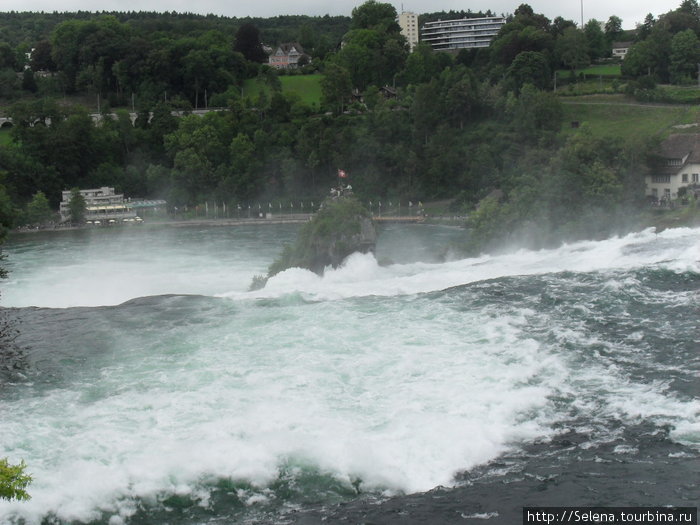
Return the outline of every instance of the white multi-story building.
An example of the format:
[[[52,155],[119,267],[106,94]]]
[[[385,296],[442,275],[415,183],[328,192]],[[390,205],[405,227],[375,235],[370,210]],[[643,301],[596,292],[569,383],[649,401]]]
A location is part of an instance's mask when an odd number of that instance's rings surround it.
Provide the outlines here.
[[[136,213],[132,208],[129,203],[125,202],[123,194],[116,194],[114,188],[108,187],[103,187],[96,189],[79,190],[85,201],[86,206],[85,215],[85,219],[90,221],[101,220],[115,220],[132,218],[136,218]],[[66,190],[62,192],[62,201],[60,204],[60,213],[62,222],[70,220],[69,204],[72,197],[72,190]]]
[[[484,18],[469,18],[453,20],[441,20],[425,23],[421,29],[421,40],[431,45],[435,51],[457,51],[461,49],[482,48],[488,47],[495,36],[506,22],[503,17],[486,17]]]
[[[686,188],[686,192],[690,191],[700,193],[700,134],[677,134],[669,136],[662,144],[658,156],[658,163],[650,174],[645,177],[646,195],[656,200],[669,201],[677,199],[681,188]]]
[[[412,12],[403,12],[399,15],[398,22],[401,29],[401,33],[406,39],[410,47],[410,51],[413,51],[419,40],[418,15]]]

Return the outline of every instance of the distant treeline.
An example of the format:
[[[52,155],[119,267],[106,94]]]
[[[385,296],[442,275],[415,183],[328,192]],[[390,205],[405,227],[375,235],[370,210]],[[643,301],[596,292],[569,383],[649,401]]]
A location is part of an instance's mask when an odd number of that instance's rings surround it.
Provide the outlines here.
[[[244,24],[254,24],[260,31],[262,41],[270,45],[299,40],[302,33],[308,29],[320,38],[326,38],[331,42],[339,42],[349,28],[350,16],[326,16],[316,17],[301,15],[286,15],[267,18],[251,17],[235,18],[216,15],[200,15],[189,13],[136,11],[120,12],[107,11],[97,12],[82,11],[72,12],[12,12],[0,12],[0,41],[4,41],[14,48],[32,46],[42,40],[50,40],[54,29],[63,22],[79,20],[88,21],[107,16],[113,17],[121,23],[129,25],[135,33],[143,37],[156,33],[167,33],[183,37],[214,30],[232,35]]]

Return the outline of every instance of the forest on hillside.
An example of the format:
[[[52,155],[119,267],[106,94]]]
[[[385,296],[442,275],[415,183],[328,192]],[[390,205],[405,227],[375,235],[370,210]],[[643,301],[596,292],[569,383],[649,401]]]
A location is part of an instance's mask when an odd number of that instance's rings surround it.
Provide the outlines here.
[[[350,173],[357,192],[366,199],[455,199],[455,209],[470,211],[486,196],[500,189],[501,199],[488,201],[472,214],[473,237],[478,244],[537,230],[531,242],[542,245],[557,239],[604,234],[643,200],[643,178],[653,144],[597,137],[584,129],[574,135],[562,134],[562,107],[552,88],[554,72],[561,67],[572,70],[609,57],[612,43],[623,36],[621,19],[613,15],[606,23],[590,20],[583,29],[560,17],[550,20],[524,3],[515,10],[490,47],[445,55],[421,43],[410,54],[391,5],[371,0],[354,9],[351,17],[281,17],[247,20],[171,13],[0,13],[0,102],[14,125],[0,137],[0,219],[5,226],[46,222],[65,188],[113,186],[128,196],[165,198],[170,206],[185,209],[208,201],[235,205],[285,198],[314,200],[326,194],[339,167]],[[647,17],[623,66],[629,92],[653,93],[657,81],[695,82],[700,18],[696,0],[684,0],[679,8],[657,18]],[[263,44],[272,46],[285,41],[300,41],[312,59],[296,74],[321,74],[322,99],[313,105],[282,89],[279,73],[264,64]],[[104,118],[98,125],[86,108],[63,102],[73,97],[99,97]],[[225,111],[174,118],[172,109],[188,110],[206,105],[223,106]],[[242,96],[242,85],[252,79],[266,87],[253,96]],[[133,126],[127,111],[133,106],[139,115]]]

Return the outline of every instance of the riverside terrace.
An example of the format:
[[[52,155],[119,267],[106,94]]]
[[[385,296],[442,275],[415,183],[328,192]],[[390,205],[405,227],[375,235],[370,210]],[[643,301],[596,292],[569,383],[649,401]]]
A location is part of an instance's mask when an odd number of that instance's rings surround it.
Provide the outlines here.
[[[135,219],[137,215],[136,210],[156,209],[165,207],[167,201],[161,200],[125,200],[123,194],[116,194],[114,188],[108,187],[102,187],[95,189],[80,190],[80,193],[85,200],[86,207],[85,220],[91,221]],[[72,191],[67,190],[62,192],[62,201],[60,205],[61,222],[67,222],[70,218],[69,204],[72,196]]]

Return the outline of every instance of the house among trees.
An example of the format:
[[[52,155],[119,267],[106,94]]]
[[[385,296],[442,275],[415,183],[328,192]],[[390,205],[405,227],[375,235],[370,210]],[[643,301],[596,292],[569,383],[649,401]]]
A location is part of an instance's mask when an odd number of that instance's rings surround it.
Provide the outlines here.
[[[613,42],[612,47],[612,57],[615,58],[624,59],[633,43],[634,42]]]
[[[700,134],[675,134],[666,139],[661,145],[656,164],[653,168],[651,174],[645,178],[646,188],[646,195],[656,200],[670,201],[682,197],[690,191],[694,192],[696,196],[700,196]]]
[[[310,57],[304,51],[302,47],[298,42],[280,44],[269,57],[269,65],[278,69],[293,69],[300,67],[309,63]]]

